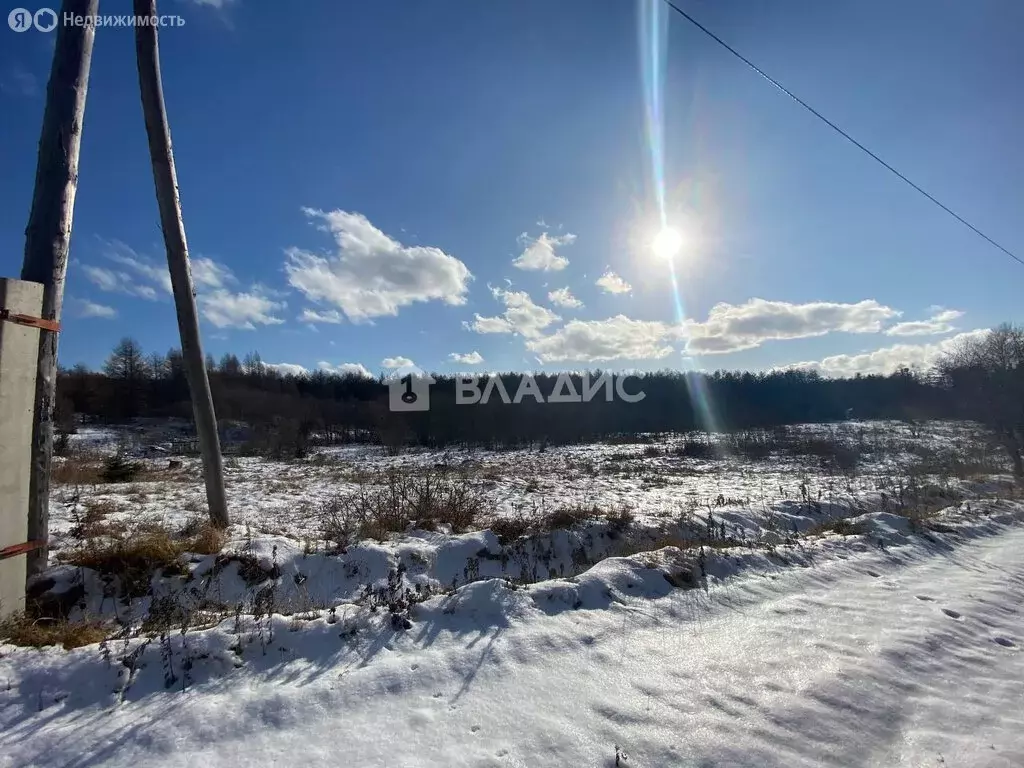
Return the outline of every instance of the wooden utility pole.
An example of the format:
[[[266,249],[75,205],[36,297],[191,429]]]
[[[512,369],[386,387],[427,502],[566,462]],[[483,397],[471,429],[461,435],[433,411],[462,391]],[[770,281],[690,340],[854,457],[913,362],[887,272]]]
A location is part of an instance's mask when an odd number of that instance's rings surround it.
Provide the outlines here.
[[[58,23],[39,146],[31,210],[28,223],[21,279],[43,284],[42,319],[54,321],[60,320],[78,177],[79,155],[95,29],[92,25],[66,25]],[[28,536],[30,540],[49,541],[49,491],[53,441],[52,417],[55,398],[58,334],[53,332],[40,333],[35,390],[28,511]],[[97,14],[99,0],[63,0],[60,11],[62,22],[66,15],[93,16]],[[46,568],[48,552],[46,546],[29,553],[27,566],[29,576]]]
[[[212,396],[202,350],[193,282],[190,270],[188,253],[161,79],[156,26],[138,24],[135,30],[136,52],[142,104],[154,177],[155,187],[175,303],[185,371],[190,390],[196,427],[203,463],[209,513],[212,524],[223,529],[230,525],[223,476],[223,465]],[[156,0],[133,0],[135,17],[157,17]]]

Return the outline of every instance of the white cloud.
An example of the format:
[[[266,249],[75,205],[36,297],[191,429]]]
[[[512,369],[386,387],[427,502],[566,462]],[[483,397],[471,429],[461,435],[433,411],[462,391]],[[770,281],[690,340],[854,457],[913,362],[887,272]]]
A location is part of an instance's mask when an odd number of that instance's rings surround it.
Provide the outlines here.
[[[501,316],[493,317],[483,317],[476,313],[473,323],[463,322],[464,327],[479,333],[512,333],[515,331],[510,322]]]
[[[233,292],[227,288],[239,282],[230,268],[208,257],[190,257],[189,262],[199,311],[202,317],[218,328],[234,328],[252,330],[258,325],[275,325],[285,322],[272,313],[285,307],[285,303],[272,298],[268,290],[258,285],[251,286],[247,291]],[[102,290],[129,294],[150,300],[156,300],[172,293],[171,279],[167,268],[139,254],[127,245],[117,240],[104,243],[104,256],[122,267],[118,269],[88,265],[83,266],[86,276]]]
[[[524,270],[558,271],[564,269],[569,263],[568,259],[556,253],[556,248],[566,245],[571,245],[576,239],[576,235],[569,233],[559,236],[551,236],[544,232],[534,239],[524,232],[519,236],[518,241],[524,249],[521,253],[512,263],[514,267]]]
[[[283,375],[304,376],[308,374],[308,370],[302,365],[286,363],[263,363],[263,367]]]
[[[583,302],[574,296],[568,287],[564,287],[550,292],[547,295],[549,301],[558,306],[578,309],[584,306]]]
[[[759,347],[765,340],[801,338],[824,335],[830,332],[865,333],[879,333],[885,321],[900,315],[898,311],[872,300],[866,300],[853,304],[818,302],[799,304],[753,298],[741,305],[719,303],[712,308],[706,322],[688,321],[686,328],[690,337],[686,352],[691,355],[720,354]]]
[[[88,300],[80,299],[73,299],[72,304],[77,317],[86,318],[100,318],[111,319],[117,317],[117,311],[112,307],[92,302]]]
[[[127,268],[137,276],[141,278],[165,294],[171,294],[172,290],[170,275],[166,263],[155,263],[151,260],[139,254],[130,247],[122,242],[116,240],[106,243],[105,257]]]
[[[413,361],[403,356],[398,356],[394,357],[389,357],[382,360],[381,365],[385,368],[390,369],[394,369],[410,367],[414,367],[415,365]]]
[[[607,293],[620,294],[629,292],[633,289],[631,285],[613,271],[609,270],[602,275],[595,283]]]
[[[336,324],[342,323],[344,318],[338,310],[328,310],[321,312],[312,309],[306,308],[298,318],[300,321],[313,324],[317,323]]]
[[[951,323],[965,314],[961,311],[933,308],[934,314],[929,319],[921,321],[909,321],[896,324],[885,331],[886,335],[897,336],[936,335],[950,333],[957,329]]]
[[[328,212],[305,208],[304,212],[308,217],[321,223],[321,228],[333,234],[337,247],[336,253],[324,256],[295,248],[288,249],[285,267],[289,283],[312,301],[336,306],[354,323],[377,317],[398,315],[400,308],[419,302],[439,300],[452,305],[464,304],[471,273],[463,262],[435,247],[405,246],[379,230],[363,215],[339,210]]]
[[[249,292],[232,293],[224,289],[218,289],[198,294],[197,301],[200,311],[205,319],[218,328],[233,328],[253,331],[257,325],[280,325],[284,320],[271,314],[276,310],[284,309],[284,302],[275,301],[264,294],[263,290],[257,286]]]
[[[373,374],[365,367],[359,363],[342,363],[337,365],[333,365],[325,361],[318,362],[318,368],[327,372],[345,375],[355,375],[370,378],[374,378]]]
[[[136,282],[131,275],[124,271],[117,271],[103,267],[91,265],[83,265],[82,269],[90,281],[103,291],[128,294],[151,300],[159,299],[158,293],[152,286]]]
[[[662,322],[635,320],[622,315],[618,315],[604,320],[586,321],[574,320],[550,335],[528,341],[526,345],[544,363],[563,361],[595,362],[623,359],[629,360],[662,359],[673,352],[670,342],[680,337],[681,329]]]
[[[927,344],[899,344],[858,354],[842,354],[827,357],[819,361],[801,362],[782,367],[816,370],[827,377],[850,377],[858,373],[865,374],[888,374],[905,366],[925,369],[934,364],[943,353],[950,351],[965,340],[984,337],[990,331],[986,329],[979,329],[962,333],[935,343]]]
[[[189,259],[194,285],[211,288],[222,288],[238,282],[229,268],[205,257],[193,257]]]
[[[515,333],[527,338],[535,338],[541,335],[543,329],[562,318],[547,308],[535,304],[526,292],[505,290],[499,287],[492,287],[491,290],[494,297],[505,304],[506,310],[500,317],[482,317],[476,313],[473,323],[464,323],[465,327],[478,333]]]
[[[477,350],[466,354],[452,353],[448,357],[453,361],[470,365],[475,365],[483,363],[484,359]]]

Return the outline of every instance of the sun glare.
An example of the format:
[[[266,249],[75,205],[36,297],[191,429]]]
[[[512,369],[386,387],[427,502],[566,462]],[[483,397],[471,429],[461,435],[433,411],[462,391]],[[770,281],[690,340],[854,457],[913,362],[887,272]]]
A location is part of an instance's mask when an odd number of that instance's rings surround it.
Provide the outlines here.
[[[682,245],[682,237],[678,230],[671,227],[664,227],[657,235],[654,239],[651,246],[655,255],[662,259],[669,260],[675,257],[679,251]]]

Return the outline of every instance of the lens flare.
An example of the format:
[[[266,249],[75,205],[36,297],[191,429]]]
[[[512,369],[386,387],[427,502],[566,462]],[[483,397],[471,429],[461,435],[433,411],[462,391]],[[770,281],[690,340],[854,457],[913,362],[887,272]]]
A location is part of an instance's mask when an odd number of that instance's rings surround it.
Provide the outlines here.
[[[667,261],[669,270],[677,324],[683,329],[686,317],[673,258],[682,246],[682,236],[669,225],[666,206],[665,162],[664,151],[664,79],[667,66],[668,16],[666,6],[661,0],[640,0],[638,24],[640,60],[644,96],[646,137],[651,161],[651,181],[658,213],[660,227],[652,245],[653,252]],[[686,382],[698,424],[708,431],[718,431],[718,422],[704,377],[699,374],[686,374]]]
[[[663,108],[663,80],[666,64],[668,26],[666,6],[659,0],[639,0],[639,38],[645,109],[645,124],[651,159],[652,181],[662,228],[667,227],[666,214],[664,173]]]

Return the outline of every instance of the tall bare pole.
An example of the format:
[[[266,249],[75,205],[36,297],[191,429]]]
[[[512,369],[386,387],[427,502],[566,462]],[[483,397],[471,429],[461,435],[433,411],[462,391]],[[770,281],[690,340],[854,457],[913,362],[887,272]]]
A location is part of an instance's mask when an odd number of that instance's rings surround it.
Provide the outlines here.
[[[212,396],[203,355],[192,279],[160,72],[157,28],[151,25],[137,25],[135,33],[137,62],[142,103],[154,176],[155,187],[175,303],[184,364],[189,386],[202,458],[210,519],[215,526],[223,528],[230,525],[223,478],[223,466]],[[156,0],[133,0],[135,17],[157,18]]]
[[[28,221],[21,279],[44,285],[42,315],[45,320],[60,321],[78,178],[79,154],[95,31],[93,25],[66,25],[58,23],[37,158],[37,165],[31,209]],[[50,470],[53,446],[53,412],[56,385],[57,333],[45,331],[40,334],[33,423],[28,516],[28,538],[48,542]],[[80,16],[96,16],[99,0],[62,0],[59,23],[69,14]],[[44,570],[48,559],[48,549],[44,547],[28,553],[27,567],[29,576]]]

